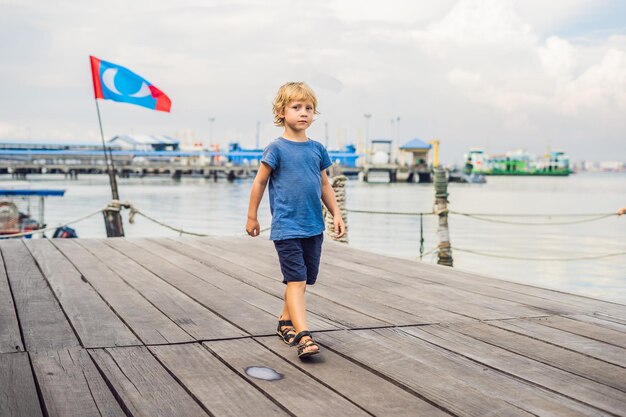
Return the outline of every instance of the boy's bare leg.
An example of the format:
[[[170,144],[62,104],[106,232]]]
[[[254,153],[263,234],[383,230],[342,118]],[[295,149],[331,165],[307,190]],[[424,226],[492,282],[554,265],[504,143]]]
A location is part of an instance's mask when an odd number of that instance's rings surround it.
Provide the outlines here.
[[[285,285],[285,288],[283,300],[284,300],[283,307],[280,317],[281,320],[291,320],[289,312],[287,305],[287,285]]]
[[[306,282],[288,282],[285,294],[285,303],[288,310],[289,316],[295,328],[297,333],[308,329],[308,325],[306,320],[305,297],[304,297],[306,286]],[[318,350],[318,348],[314,346],[310,346],[303,351],[308,352]],[[302,342],[309,340],[310,336],[305,336],[300,340]]]
[[[284,300],[283,304],[283,308],[281,313],[279,317],[279,320],[283,321],[287,321],[291,320],[291,318],[287,305],[287,286],[285,286],[285,288],[283,300]],[[281,331],[283,331],[287,328],[292,326],[281,326]]]

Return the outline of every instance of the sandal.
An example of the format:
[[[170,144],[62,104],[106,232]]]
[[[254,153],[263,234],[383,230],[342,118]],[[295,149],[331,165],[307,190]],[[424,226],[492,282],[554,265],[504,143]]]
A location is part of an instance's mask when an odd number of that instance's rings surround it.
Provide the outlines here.
[[[295,328],[293,327],[293,323],[289,320],[279,320],[278,323],[277,332],[278,336],[288,345],[292,345],[292,341],[295,337]],[[281,328],[286,327],[283,329]]]
[[[320,348],[318,344],[313,341],[310,331],[304,330],[296,335],[293,342],[292,341],[292,346],[297,346],[298,352],[298,357],[302,359],[303,358],[317,354],[320,352]],[[301,339],[306,336],[310,337],[310,339],[301,343],[299,343]],[[309,348],[314,346],[318,348],[314,350],[304,351]]]

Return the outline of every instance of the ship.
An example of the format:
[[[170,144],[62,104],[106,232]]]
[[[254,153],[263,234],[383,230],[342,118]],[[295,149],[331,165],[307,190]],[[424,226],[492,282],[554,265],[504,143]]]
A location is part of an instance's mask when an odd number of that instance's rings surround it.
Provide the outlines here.
[[[481,148],[472,148],[465,156],[465,171],[485,175],[516,176],[567,176],[572,173],[569,162],[569,158],[564,151],[552,151],[545,155],[541,156],[535,156],[523,150],[510,151],[504,154],[499,155],[495,154],[494,155],[486,154]]]

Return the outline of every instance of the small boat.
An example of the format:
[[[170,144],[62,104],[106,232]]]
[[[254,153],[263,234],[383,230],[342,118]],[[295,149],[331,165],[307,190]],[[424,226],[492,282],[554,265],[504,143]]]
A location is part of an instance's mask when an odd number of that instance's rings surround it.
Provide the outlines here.
[[[64,195],[65,190],[53,189],[42,189],[38,190],[26,189],[0,189],[0,238],[7,238],[13,235],[24,234],[16,237],[32,238],[34,234],[41,233],[41,237],[45,237],[44,233],[38,231],[46,228],[44,214],[45,206],[44,202],[46,197],[55,196],[60,197]],[[64,228],[58,228],[55,232],[55,237],[76,237],[75,231],[70,228],[66,227]],[[31,210],[31,200],[37,197],[39,201],[37,218],[33,217]]]
[[[448,181],[451,182],[463,183],[476,184],[483,184],[487,182],[485,176],[481,174],[474,172],[469,173],[456,169],[448,172]]]

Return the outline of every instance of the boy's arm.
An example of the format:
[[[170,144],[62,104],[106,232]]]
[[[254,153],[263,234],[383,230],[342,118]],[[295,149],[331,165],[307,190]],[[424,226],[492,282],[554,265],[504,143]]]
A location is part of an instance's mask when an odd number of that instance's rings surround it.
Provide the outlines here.
[[[261,163],[253,184],[250,196],[246,230],[249,235],[253,237],[260,235],[260,226],[257,217],[258,208],[266,187],[270,175],[272,170],[267,164]]]
[[[345,233],[345,225],[342,218],[340,210],[337,203],[334,191],[332,187],[328,178],[325,170],[321,171],[322,181],[322,200],[324,204],[333,217],[334,229],[337,238],[342,237]]]

